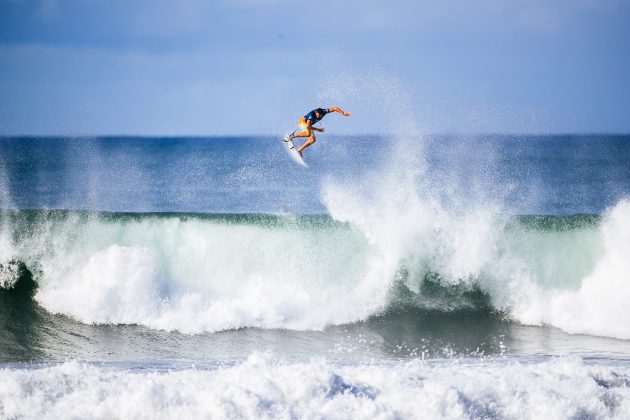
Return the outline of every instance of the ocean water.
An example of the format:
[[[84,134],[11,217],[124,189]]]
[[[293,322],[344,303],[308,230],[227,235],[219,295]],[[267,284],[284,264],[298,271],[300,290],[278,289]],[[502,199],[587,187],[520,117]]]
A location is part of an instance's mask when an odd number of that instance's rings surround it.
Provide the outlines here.
[[[311,168],[298,167],[285,152],[280,137],[150,138],[121,137],[75,138],[0,138],[0,418],[630,418],[630,135],[543,136],[323,136],[304,153]]]

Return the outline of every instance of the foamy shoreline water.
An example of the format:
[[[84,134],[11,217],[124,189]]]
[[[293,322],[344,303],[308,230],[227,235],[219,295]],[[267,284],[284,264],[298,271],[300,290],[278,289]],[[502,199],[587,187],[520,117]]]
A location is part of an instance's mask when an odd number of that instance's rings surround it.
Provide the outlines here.
[[[578,357],[525,359],[510,358],[424,361],[416,359],[405,362],[376,363],[365,365],[334,365],[323,359],[294,363],[278,361],[269,354],[254,353],[244,362],[211,369],[126,369],[117,367],[71,362],[46,367],[1,369],[0,394],[0,417],[27,418],[93,417],[98,418],[313,418],[513,418],[582,418],[620,419],[630,417],[630,361],[609,360],[606,364],[595,365]]]

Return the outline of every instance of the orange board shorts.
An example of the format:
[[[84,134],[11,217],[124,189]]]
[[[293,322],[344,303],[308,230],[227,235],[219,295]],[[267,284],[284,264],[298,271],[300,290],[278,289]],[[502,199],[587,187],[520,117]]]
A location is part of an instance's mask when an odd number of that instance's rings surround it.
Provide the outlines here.
[[[298,121],[297,125],[301,133],[302,132],[308,130],[307,124],[305,119],[303,118],[302,118]]]

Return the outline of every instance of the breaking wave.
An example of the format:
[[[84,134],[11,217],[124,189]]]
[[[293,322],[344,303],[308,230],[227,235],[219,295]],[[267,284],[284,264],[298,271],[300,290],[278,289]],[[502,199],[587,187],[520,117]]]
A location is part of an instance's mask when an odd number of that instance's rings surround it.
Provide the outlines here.
[[[407,195],[401,202],[381,206],[367,205],[346,189],[331,184],[325,187],[325,199],[331,216],[151,214],[138,214],[16,210],[2,212],[0,287],[7,292],[21,282],[36,281],[37,288],[27,288],[39,304],[49,312],[68,315],[84,323],[139,324],[151,328],[196,333],[248,327],[309,330],[358,321],[380,314],[397,305],[413,305],[438,311],[451,311],[467,307],[482,307],[524,324],[551,324],[566,331],[630,339],[630,312],[626,303],[630,297],[630,201],[622,200],[602,216],[540,217],[506,217],[490,211],[450,214]]]

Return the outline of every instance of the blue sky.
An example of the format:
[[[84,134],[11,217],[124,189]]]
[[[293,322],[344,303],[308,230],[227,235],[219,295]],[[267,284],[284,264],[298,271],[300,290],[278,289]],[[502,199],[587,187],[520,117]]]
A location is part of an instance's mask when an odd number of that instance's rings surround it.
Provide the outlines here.
[[[27,134],[97,135],[102,134],[156,135],[206,135],[279,134],[290,130],[300,116],[316,106],[340,105],[355,113],[350,119],[327,118],[325,126],[340,134],[415,131],[438,133],[555,133],[630,132],[630,1],[587,0],[465,1],[364,0],[360,1],[231,0],[199,1],[0,0],[0,135]]]

